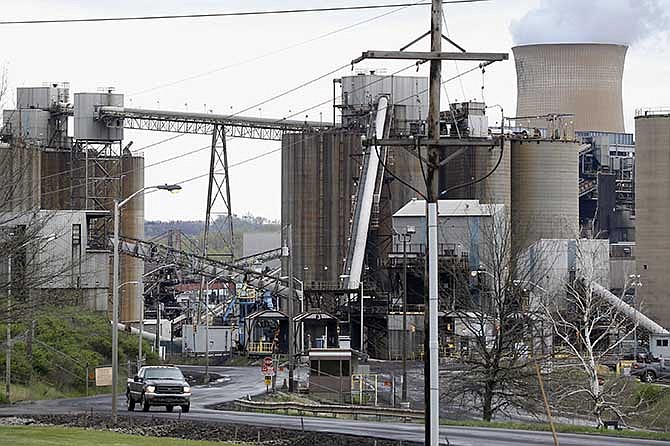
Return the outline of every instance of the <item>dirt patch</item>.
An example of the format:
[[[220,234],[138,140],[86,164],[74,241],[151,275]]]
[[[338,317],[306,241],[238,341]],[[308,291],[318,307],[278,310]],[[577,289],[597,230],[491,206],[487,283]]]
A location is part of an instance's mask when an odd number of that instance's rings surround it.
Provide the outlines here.
[[[374,439],[340,434],[311,432],[233,424],[216,423],[188,420],[183,420],[120,416],[116,425],[112,425],[110,418],[102,416],[83,414],[73,415],[53,415],[31,416],[30,421],[37,423],[108,430],[121,433],[142,436],[178,438],[182,439],[235,442],[274,446],[292,445],[299,446],[310,446],[314,445],[325,446],[397,446],[401,444],[408,446],[418,446],[418,443]]]

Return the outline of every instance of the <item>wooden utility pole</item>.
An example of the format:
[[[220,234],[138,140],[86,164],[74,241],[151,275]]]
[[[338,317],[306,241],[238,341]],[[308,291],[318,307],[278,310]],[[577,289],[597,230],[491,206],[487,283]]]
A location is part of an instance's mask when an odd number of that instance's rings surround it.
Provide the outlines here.
[[[508,53],[470,53],[447,38],[460,52],[442,52],[442,38],[447,39],[442,34],[442,0],[431,0],[431,26],[429,31],[406,46],[400,51],[386,51],[372,50],[364,52],[360,57],[352,61],[352,65],[366,59],[393,59],[430,61],[429,96],[429,108],[427,124],[427,137],[421,141],[384,139],[374,142],[379,146],[427,146],[427,159],[421,159],[426,171],[426,227],[427,231],[425,285],[427,291],[425,295],[424,330],[425,335],[424,350],[425,446],[435,446],[439,444],[438,332],[438,254],[437,227],[439,191],[440,151],[448,146],[461,146],[492,145],[490,141],[480,138],[451,140],[440,138],[440,101],[441,77],[441,61],[448,60],[482,61],[482,67],[494,62],[508,59]],[[431,52],[403,51],[429,34],[431,41]]]
[[[427,236],[425,273],[428,293],[424,293],[424,334],[424,388],[425,410],[425,445],[435,446],[439,445],[439,405],[438,310],[438,260],[437,246],[438,195],[440,148],[437,144],[428,145],[428,160],[426,184],[426,232]],[[429,89],[429,106],[427,128],[429,141],[436,143],[440,137],[440,116],[441,60],[433,58],[430,62]],[[431,41],[431,52],[440,54],[442,46],[442,0],[432,0],[430,37]]]

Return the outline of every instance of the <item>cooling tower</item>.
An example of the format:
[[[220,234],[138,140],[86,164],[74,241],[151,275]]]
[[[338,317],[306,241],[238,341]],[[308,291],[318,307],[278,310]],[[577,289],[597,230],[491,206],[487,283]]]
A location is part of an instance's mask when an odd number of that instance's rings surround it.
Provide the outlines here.
[[[605,44],[538,44],[513,47],[517,76],[517,117],[540,116],[550,114],[575,114],[574,131],[587,131],[624,132],[624,125],[622,103],[622,80],[624,64],[627,47],[623,45]],[[525,119],[516,121],[519,125],[531,127],[542,127],[546,125],[544,120]]]
[[[667,233],[667,225],[670,220],[670,132],[670,109],[656,113],[648,111],[638,113],[635,119],[636,161],[636,251],[637,271],[643,286],[636,290],[638,301],[642,306],[644,313],[664,327],[670,327],[670,298],[668,294],[670,287],[670,240]]]

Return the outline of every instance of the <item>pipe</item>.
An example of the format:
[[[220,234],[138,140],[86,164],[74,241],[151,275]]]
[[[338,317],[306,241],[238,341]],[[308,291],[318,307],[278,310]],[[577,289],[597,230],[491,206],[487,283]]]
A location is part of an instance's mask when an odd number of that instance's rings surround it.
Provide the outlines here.
[[[665,335],[670,334],[670,332],[635,308],[624,301],[604,287],[596,283],[592,283],[591,287],[592,291],[601,297],[634,322],[651,333],[654,334],[661,334]]]
[[[151,341],[155,341],[156,337],[156,335],[152,333],[149,333],[145,331],[146,332],[142,332],[142,337],[146,339]],[[130,331],[132,335],[139,335],[141,331],[137,328],[131,326]],[[117,323],[117,329],[120,331],[126,331],[126,325],[123,323]]]
[[[367,167],[364,178],[358,186],[363,188],[363,192],[361,195],[361,202],[356,204],[360,210],[354,228],[355,233],[353,241],[354,247],[348,281],[348,289],[358,288],[360,284],[362,269],[369,226],[372,210],[377,174],[380,162],[379,156],[378,147],[370,147]],[[380,97],[378,104],[375,125],[376,137],[383,137],[387,113],[388,101],[388,97]]]

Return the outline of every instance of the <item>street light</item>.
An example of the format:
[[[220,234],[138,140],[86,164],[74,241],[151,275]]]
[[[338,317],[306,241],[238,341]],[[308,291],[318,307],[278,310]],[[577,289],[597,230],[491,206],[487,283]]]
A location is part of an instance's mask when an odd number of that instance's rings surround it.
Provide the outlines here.
[[[143,344],[144,318],[145,294],[144,289],[139,295],[141,295],[140,311],[139,332],[138,359],[137,367],[139,372],[143,362],[143,354],[142,356]],[[172,262],[171,264],[164,265],[156,268],[142,275],[143,278],[149,276],[158,271],[171,267],[178,266]],[[160,337],[160,332],[157,327],[156,333],[156,337],[159,341]],[[156,326],[159,327],[158,312],[157,315],[157,322]],[[160,340],[159,343],[160,346]]]
[[[6,344],[6,375],[5,379],[6,385],[5,393],[7,402],[10,403],[11,392],[10,388],[11,380],[11,355],[12,351],[11,334],[11,306],[12,284],[12,252],[8,256],[8,279],[7,302],[7,314],[8,318],[7,322],[6,331],[7,340]],[[32,240],[27,241],[17,247],[16,250],[22,249],[32,242],[35,241],[45,240],[45,243],[54,240],[58,237],[55,233],[52,234],[38,237]]]
[[[630,285],[633,289],[633,309],[637,305],[637,301],[636,297],[637,293],[637,288],[642,286],[640,279],[641,276],[638,274],[629,274],[629,280],[631,281]],[[637,311],[636,313],[634,331],[634,349],[633,347],[634,360],[637,361],[638,347],[637,327],[638,323],[637,316]],[[625,286],[624,291],[625,293]]]
[[[360,335],[359,348],[361,353],[363,353],[364,322],[364,304],[363,281],[362,276],[359,285],[360,312],[360,332],[359,337]],[[348,274],[344,274],[339,276],[340,280],[352,277]]]
[[[114,198],[114,217],[113,254],[113,295],[112,324],[113,328],[112,335],[112,420],[115,425],[117,421],[117,387],[118,365],[118,315],[119,297],[118,293],[119,279],[119,231],[120,209],[135,197],[150,190],[164,190],[173,193],[177,192],[181,190],[181,186],[177,184],[164,184],[166,185],[149,186],[138,190],[120,202]]]
[[[405,233],[398,233],[396,234],[402,238],[403,248],[403,306],[402,329],[402,372],[401,395],[402,402],[407,402],[407,242],[411,241],[412,235],[416,233],[416,226],[407,225],[406,228]]]

